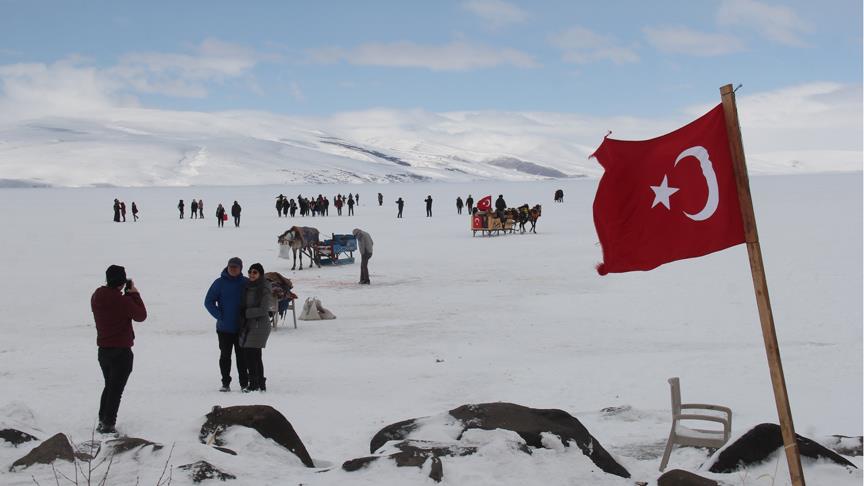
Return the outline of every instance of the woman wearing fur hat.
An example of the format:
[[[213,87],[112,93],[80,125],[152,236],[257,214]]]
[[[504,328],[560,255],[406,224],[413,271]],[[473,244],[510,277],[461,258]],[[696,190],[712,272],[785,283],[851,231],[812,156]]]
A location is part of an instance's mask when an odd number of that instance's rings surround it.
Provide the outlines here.
[[[248,372],[249,386],[243,391],[266,391],[266,379],[263,372],[262,350],[265,346],[270,333],[270,322],[269,315],[272,299],[272,289],[270,283],[265,279],[263,266],[259,263],[254,263],[248,269],[248,280],[242,301],[244,322],[240,337],[240,344],[243,349]]]

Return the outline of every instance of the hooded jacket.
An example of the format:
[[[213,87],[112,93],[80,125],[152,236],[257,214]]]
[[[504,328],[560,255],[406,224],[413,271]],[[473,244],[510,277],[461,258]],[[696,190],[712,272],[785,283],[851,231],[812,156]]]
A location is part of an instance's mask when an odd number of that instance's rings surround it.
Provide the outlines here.
[[[123,294],[119,289],[106,286],[101,286],[91,296],[91,308],[93,313],[97,331],[97,347],[111,347],[132,348],[134,341],[134,333],[131,321],[141,322],[146,319],[147,313],[143,301],[138,293]]]
[[[216,320],[217,331],[238,334],[242,323],[241,308],[244,291],[248,279],[241,274],[236,277],[230,275],[226,267],[221,274],[211,285],[205,297],[204,302],[205,307]]]
[[[358,249],[361,254],[367,254],[371,256],[373,252],[373,241],[370,235],[366,232],[359,229],[355,229],[351,232],[357,240],[358,244]]]

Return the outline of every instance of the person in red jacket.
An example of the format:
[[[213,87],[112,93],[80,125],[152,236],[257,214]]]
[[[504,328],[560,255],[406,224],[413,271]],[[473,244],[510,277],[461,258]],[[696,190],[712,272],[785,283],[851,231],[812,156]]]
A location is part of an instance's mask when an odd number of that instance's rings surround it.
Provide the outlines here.
[[[122,395],[133,366],[133,354],[131,349],[134,342],[134,333],[131,321],[142,322],[147,318],[146,308],[137,289],[132,281],[127,279],[124,267],[111,264],[106,271],[106,285],[98,288],[91,297],[91,308],[93,313],[97,331],[98,360],[105,380],[100,402],[98,432],[107,434],[116,433],[115,423]],[[125,295],[122,291],[125,285]]]

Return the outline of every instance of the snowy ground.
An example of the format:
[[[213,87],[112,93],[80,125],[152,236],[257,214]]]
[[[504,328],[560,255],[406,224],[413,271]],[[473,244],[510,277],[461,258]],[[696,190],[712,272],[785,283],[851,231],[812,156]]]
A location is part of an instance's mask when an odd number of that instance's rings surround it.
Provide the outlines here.
[[[368,454],[369,440],[383,426],[408,418],[438,414],[466,403],[501,401],[569,411],[634,475],[631,480],[598,474],[576,448],[526,456],[493,441],[477,456],[444,461],[444,484],[527,484],[620,485],[655,479],[670,420],[667,377],[680,376],[685,400],[724,404],[733,408],[735,434],[761,422],[777,422],[745,248],[740,246],[701,259],[674,263],[650,272],[599,277],[592,267],[601,258],[590,214],[596,179],[517,183],[368,185],[354,186],[43,189],[2,189],[4,278],[0,284],[0,391],[0,428],[11,426],[44,438],[62,431],[78,442],[91,438],[101,385],[89,299],[109,264],[123,264],[142,292],[150,317],[136,328],[135,367],[121,405],[118,426],[122,433],[166,444],[164,450],[113,464],[110,484],[155,484],[174,443],[173,466],[205,459],[240,478],[235,484],[431,484],[426,472],[379,463],[354,474],[338,470],[343,461]],[[797,433],[816,439],[833,434],[862,435],[862,175],[852,174],[753,177],[752,186],[770,290]],[[231,255],[292,277],[299,297],[318,296],[339,318],[275,331],[263,355],[269,390],[266,394],[219,393],[218,352],[213,321],[202,306],[203,294]],[[277,258],[276,236],[295,222],[276,218],[273,199],[280,191],[290,197],[350,190],[362,194],[356,217],[303,218],[325,234],[363,228],[373,235],[376,251],[370,263],[372,286],[358,287],[359,265],[290,272],[291,263]],[[196,443],[203,415],[214,405],[270,404],[289,418],[318,465],[338,467],[322,474],[305,468],[289,453],[251,434],[234,433],[237,458]],[[543,203],[537,234],[472,239],[466,216],[456,216],[454,197],[503,193],[510,204]],[[51,468],[39,467],[11,474],[7,467],[33,446],[0,446],[0,484],[52,484]],[[804,459],[809,485],[861,485],[862,473]],[[784,458],[747,474],[712,477],[734,484],[788,484]],[[242,226],[218,229],[213,214],[219,201],[228,207],[235,198],[244,206]],[[178,199],[204,198],[207,219],[178,221],[175,207]],[[114,197],[139,203],[140,222],[111,223]],[[706,455],[688,448],[675,450],[669,465],[696,471]],[[422,201],[428,193],[435,198],[434,218],[425,218]],[[611,417],[600,413],[601,408],[628,405],[631,410]],[[395,198],[406,199],[405,219],[395,220]],[[191,484],[185,472],[173,469],[173,484]],[[551,203],[557,187],[565,189],[565,204]],[[372,203],[379,190],[385,194],[384,208]]]

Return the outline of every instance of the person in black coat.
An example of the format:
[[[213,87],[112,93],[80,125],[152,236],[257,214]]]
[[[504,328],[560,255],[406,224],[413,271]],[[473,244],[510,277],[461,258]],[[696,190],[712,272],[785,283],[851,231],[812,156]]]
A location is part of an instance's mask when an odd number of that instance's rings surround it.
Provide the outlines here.
[[[113,220],[115,222],[120,222],[120,204],[119,200],[115,198],[114,201],[113,209],[114,213]]]
[[[133,201],[131,206],[131,210],[133,217],[133,221],[137,222],[138,218],[138,213],[139,211],[137,206],[135,202]]]
[[[469,195],[465,201],[468,213],[471,214],[473,209],[474,201],[473,197],[469,194]]]
[[[426,204],[426,216],[431,218],[432,214],[432,204],[433,200],[430,194],[426,196],[428,197],[424,200]]]
[[[383,194],[379,192],[378,195],[378,197],[379,207],[383,205]]]
[[[462,214],[463,202],[461,198],[462,197],[457,197],[456,203],[457,211],[458,214]]]
[[[222,204],[220,203],[217,208],[215,215],[216,213],[217,223],[218,227],[224,227],[225,214],[225,210]]]
[[[198,205],[197,200],[193,199],[190,205],[191,212],[190,219],[197,219],[198,215]]]
[[[502,211],[502,212],[507,209],[507,205],[503,197],[503,195],[499,195],[497,199],[496,200],[495,205],[496,211]]]
[[[354,209],[355,201],[352,195],[349,193],[348,199],[347,201],[348,211],[348,215],[350,216],[354,215]]]
[[[180,219],[184,219],[184,213],[185,205],[182,199],[180,199],[178,204],[178,208],[180,216]]]
[[[239,227],[240,221],[240,217],[242,208],[236,200],[231,207],[231,214],[234,220],[235,227]]]
[[[396,202],[398,209],[397,218],[402,218],[404,203],[403,199],[401,198],[402,197],[398,198]]]

